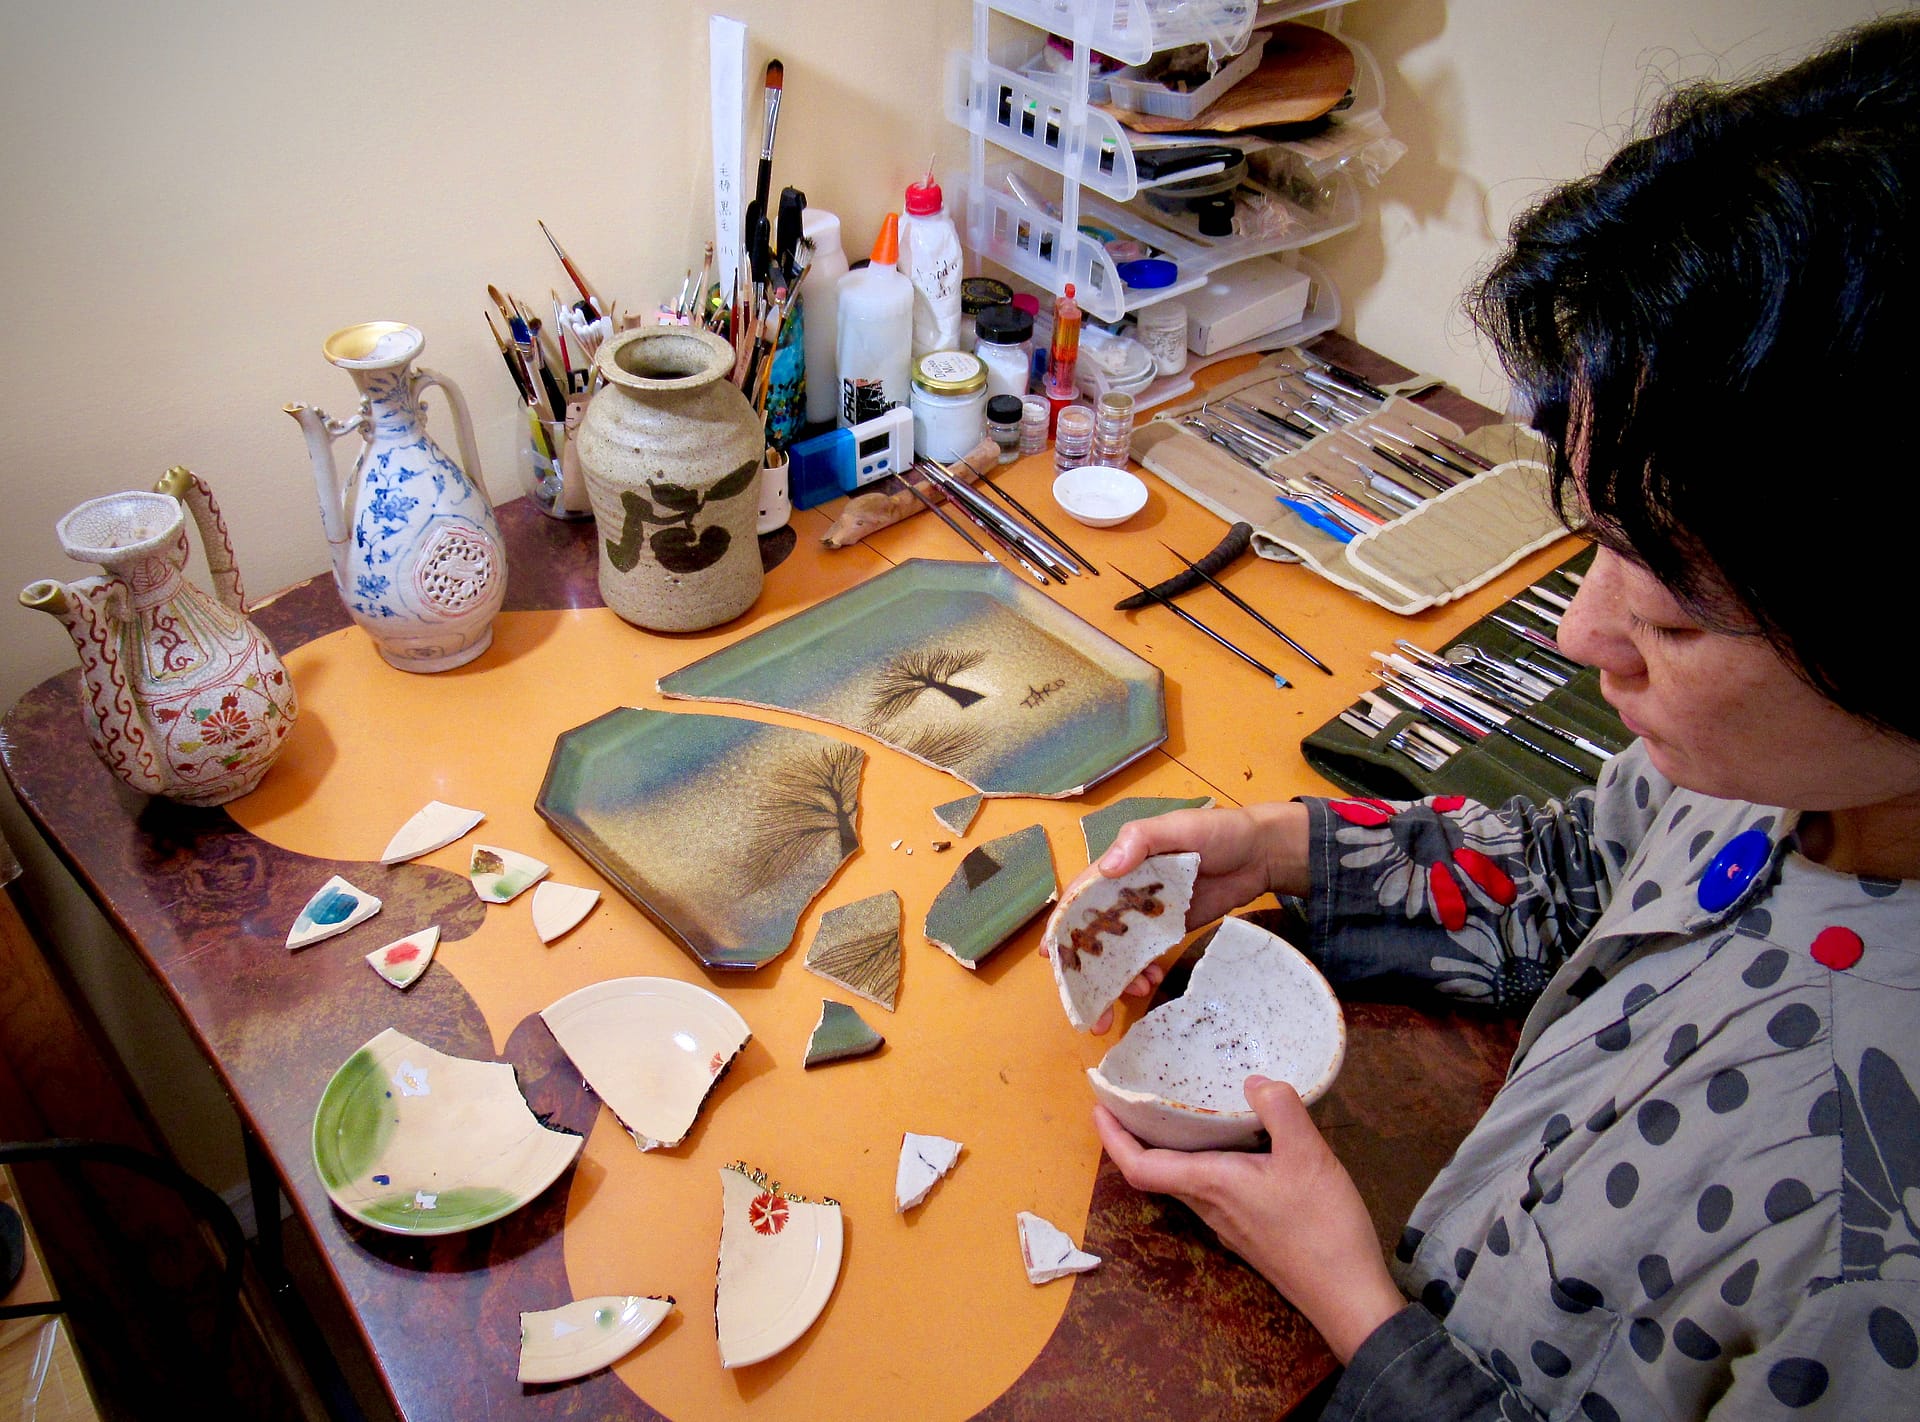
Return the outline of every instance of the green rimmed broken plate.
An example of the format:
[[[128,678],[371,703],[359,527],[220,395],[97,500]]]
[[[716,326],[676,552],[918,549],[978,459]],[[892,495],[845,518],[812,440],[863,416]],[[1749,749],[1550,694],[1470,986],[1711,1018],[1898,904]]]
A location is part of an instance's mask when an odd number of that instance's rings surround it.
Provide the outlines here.
[[[524,1101],[512,1065],[449,1056],[389,1028],[361,1047],[336,1071],[323,1093],[313,1122],[312,1147],[317,1174],[333,1203],[350,1217],[379,1230],[402,1235],[429,1236],[457,1233],[495,1222],[536,1198],[576,1159],[584,1138],[542,1126]]]

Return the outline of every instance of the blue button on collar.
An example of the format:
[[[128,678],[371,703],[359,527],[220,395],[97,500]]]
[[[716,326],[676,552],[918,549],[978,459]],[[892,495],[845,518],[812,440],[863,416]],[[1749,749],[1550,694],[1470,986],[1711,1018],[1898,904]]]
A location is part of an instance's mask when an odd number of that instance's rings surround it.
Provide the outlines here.
[[[1741,896],[1770,859],[1773,845],[1768,836],[1759,829],[1749,829],[1737,835],[1716,854],[1699,883],[1697,896],[1700,907],[1710,913],[1718,913],[1732,906]]]

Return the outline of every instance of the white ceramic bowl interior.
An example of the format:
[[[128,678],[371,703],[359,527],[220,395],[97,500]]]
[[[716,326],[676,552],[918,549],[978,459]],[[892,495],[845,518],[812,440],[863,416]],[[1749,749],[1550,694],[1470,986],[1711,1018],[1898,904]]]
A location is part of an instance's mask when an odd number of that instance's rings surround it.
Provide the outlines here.
[[[1226,918],[1193,971],[1186,994],[1147,1013],[1088,1073],[1096,1097],[1138,1138],[1151,1145],[1184,1150],[1242,1148],[1256,1143],[1262,1127],[1244,1097],[1244,1081],[1252,1073],[1291,1083],[1308,1104],[1324,1093],[1336,1078],[1345,1052],[1344,1020],[1333,990],[1315,967],[1290,944],[1243,919]]]
[[[1141,511],[1147,501],[1147,488],[1141,480],[1124,470],[1102,465],[1086,465],[1060,474],[1053,483],[1053,499],[1074,519],[1089,526],[1106,527],[1118,525]]]

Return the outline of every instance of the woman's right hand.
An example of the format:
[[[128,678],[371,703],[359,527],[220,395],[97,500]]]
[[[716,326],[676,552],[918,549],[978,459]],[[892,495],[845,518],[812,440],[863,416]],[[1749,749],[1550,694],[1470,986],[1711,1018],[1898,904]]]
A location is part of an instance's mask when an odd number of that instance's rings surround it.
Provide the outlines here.
[[[1197,851],[1201,860],[1186,924],[1191,931],[1268,893],[1299,895],[1308,891],[1306,806],[1287,802],[1260,804],[1244,809],[1183,810],[1127,824],[1091,870],[1111,879],[1128,873],[1151,855]]]

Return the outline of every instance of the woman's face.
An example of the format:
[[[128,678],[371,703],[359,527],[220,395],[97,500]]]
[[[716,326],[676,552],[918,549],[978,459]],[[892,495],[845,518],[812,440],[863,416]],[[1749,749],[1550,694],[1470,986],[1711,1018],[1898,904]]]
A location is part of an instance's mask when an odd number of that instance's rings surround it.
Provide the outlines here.
[[[1677,785],[1719,797],[1811,811],[1854,808],[1920,794],[1920,747],[1880,731],[1834,705],[1798,676],[1760,636],[1707,628],[1644,569],[1602,546],[1561,624],[1558,639],[1567,656],[1600,669],[1602,691],[1632,733],[1642,738],[1657,769]]]

